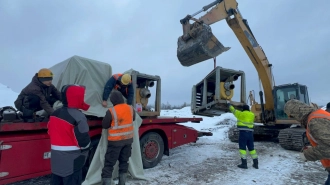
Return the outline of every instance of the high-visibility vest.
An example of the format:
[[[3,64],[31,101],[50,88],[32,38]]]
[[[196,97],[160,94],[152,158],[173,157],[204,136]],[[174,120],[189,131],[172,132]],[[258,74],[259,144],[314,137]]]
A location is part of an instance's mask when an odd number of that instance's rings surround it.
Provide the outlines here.
[[[119,104],[115,106],[108,109],[111,113],[112,117],[111,125],[109,129],[108,130],[108,140],[111,141],[119,141],[128,139],[133,138],[134,131],[133,122],[133,107],[126,104]]]
[[[123,74],[119,73],[115,74],[113,76],[115,80],[118,80],[119,77],[123,76]],[[114,88],[117,89],[119,88],[119,86],[117,83]],[[126,94],[128,94],[128,89],[126,86]],[[131,81],[132,83],[132,80]]]
[[[330,120],[330,113],[321,109],[320,109],[311,113],[308,117],[306,132],[307,137],[309,141],[313,147],[317,146],[317,142],[313,136],[311,134],[309,128],[309,124],[312,119],[319,118],[324,118]],[[325,168],[329,168],[330,166],[330,159],[323,159],[321,160],[320,160],[322,164]]]
[[[241,111],[237,110],[231,105],[229,109],[234,115],[237,119],[237,126],[238,130],[246,130],[253,131],[254,126],[254,122],[255,116],[253,112],[249,111]]]

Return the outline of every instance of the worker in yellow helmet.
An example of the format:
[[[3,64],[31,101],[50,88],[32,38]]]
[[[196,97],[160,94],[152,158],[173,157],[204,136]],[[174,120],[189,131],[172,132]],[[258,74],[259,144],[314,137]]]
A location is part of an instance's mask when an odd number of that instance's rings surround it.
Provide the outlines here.
[[[107,107],[107,100],[112,90],[115,89],[121,92],[122,95],[127,99],[127,103],[128,105],[132,105],[133,103],[134,91],[132,82],[130,74],[123,74],[119,73],[112,75],[112,76],[107,82],[104,88],[103,97],[103,101],[102,103],[103,107]]]
[[[253,134],[254,128],[254,121],[255,117],[254,113],[250,111],[250,107],[247,105],[243,105],[242,111],[236,109],[229,103],[228,102],[229,109],[234,115],[237,119],[237,127],[239,131],[239,151],[241,158],[242,163],[240,165],[236,165],[240,168],[247,169],[247,153],[246,148],[248,148],[250,154],[253,160],[253,167],[257,169],[258,169],[258,156],[256,151],[254,147],[254,138]]]
[[[23,118],[25,122],[32,122],[36,121],[34,117],[34,113],[43,109],[47,112],[48,116],[52,114],[54,110],[52,107],[57,100],[61,100],[61,93],[57,89],[52,83],[53,77],[53,73],[48,69],[44,68],[39,70],[39,72],[35,74],[31,81],[20,93],[14,103],[16,108],[23,113]]]

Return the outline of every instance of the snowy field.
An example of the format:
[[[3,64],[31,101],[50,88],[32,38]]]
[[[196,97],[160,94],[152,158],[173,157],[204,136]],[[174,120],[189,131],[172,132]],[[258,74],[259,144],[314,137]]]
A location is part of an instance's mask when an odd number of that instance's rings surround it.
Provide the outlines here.
[[[225,114],[218,117],[203,117],[202,123],[189,123],[181,124],[203,131],[211,131],[214,136],[205,136],[200,138],[197,142],[178,147],[170,150],[170,156],[164,156],[159,164],[155,168],[145,170],[145,177],[149,180],[143,181],[129,178],[126,184],[131,185],[200,185],[204,184],[217,185],[251,185],[278,185],[299,184],[314,185],[323,184],[327,176],[327,172],[324,171],[320,162],[301,162],[299,158],[299,152],[285,150],[280,147],[278,143],[268,142],[255,142],[255,147],[259,156],[259,169],[252,168],[252,160],[248,159],[248,169],[239,169],[236,165],[240,163],[240,159],[238,151],[238,144],[229,141],[227,137],[227,132],[230,126],[234,123],[235,119],[232,114]],[[0,107],[9,105],[13,106],[18,94],[11,91],[11,89],[0,84]],[[160,115],[162,116],[192,117],[189,106],[179,110],[163,110]],[[44,185],[49,184],[49,176],[38,178],[16,183],[21,185],[32,184]]]

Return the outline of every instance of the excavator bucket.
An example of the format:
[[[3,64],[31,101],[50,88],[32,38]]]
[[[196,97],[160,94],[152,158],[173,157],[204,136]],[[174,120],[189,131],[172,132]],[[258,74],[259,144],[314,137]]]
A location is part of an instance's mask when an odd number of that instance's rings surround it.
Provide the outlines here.
[[[185,41],[180,37],[178,38],[177,57],[180,62],[182,66],[187,66],[185,67],[191,66],[200,62],[216,57],[222,53],[229,50],[231,47],[224,47],[213,34],[210,26],[205,24],[201,24],[196,28],[192,29],[189,34],[191,38]]]

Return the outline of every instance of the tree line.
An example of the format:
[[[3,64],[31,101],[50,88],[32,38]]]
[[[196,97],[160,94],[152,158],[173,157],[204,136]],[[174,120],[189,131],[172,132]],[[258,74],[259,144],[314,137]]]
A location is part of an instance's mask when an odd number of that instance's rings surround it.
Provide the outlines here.
[[[181,109],[185,107],[190,106],[191,104],[184,102],[183,104],[179,105],[172,105],[167,102],[166,104],[162,103],[161,106],[161,110],[170,110],[177,109]],[[152,105],[148,105],[147,107],[148,109],[153,108],[155,107]]]

